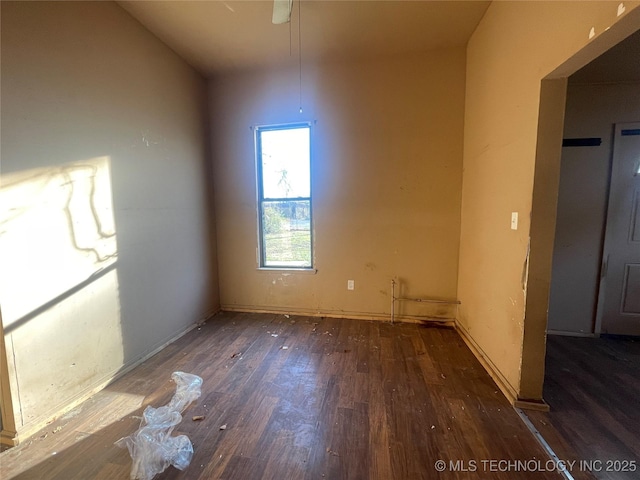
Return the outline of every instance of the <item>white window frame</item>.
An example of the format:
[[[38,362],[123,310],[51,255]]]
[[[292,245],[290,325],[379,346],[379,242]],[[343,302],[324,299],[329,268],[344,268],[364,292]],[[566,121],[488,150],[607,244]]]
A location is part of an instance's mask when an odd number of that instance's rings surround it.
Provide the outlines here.
[[[255,126],[254,131],[254,137],[256,168],[257,194],[257,216],[258,224],[257,228],[258,238],[257,258],[259,270],[287,270],[291,271],[317,273],[315,268],[313,215],[312,168],[313,134],[311,122],[298,122],[294,123]],[[262,156],[261,133],[266,131],[299,129],[307,128],[309,132],[309,167],[310,181],[308,197],[296,197],[278,198],[264,197],[264,191],[262,167]],[[298,266],[285,264],[281,265],[267,265],[263,219],[264,209],[264,204],[279,201],[309,201],[310,231],[310,260],[309,265]]]

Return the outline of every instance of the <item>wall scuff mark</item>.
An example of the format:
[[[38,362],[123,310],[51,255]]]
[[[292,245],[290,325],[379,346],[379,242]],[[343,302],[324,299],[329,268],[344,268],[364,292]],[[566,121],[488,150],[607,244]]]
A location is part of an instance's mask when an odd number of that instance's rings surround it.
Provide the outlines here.
[[[529,240],[524,263],[523,268],[521,282],[524,296],[526,300],[527,289],[528,277],[529,266],[530,250],[530,238]]]

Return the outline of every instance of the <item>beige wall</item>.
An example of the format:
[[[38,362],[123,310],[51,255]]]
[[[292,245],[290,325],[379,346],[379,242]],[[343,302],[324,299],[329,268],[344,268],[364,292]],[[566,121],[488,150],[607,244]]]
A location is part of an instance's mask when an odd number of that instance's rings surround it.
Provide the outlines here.
[[[303,114],[299,114],[298,69],[254,72],[224,76],[210,82],[215,172],[215,196],[222,307],[227,308],[387,318],[390,312],[390,282],[393,277],[400,279],[404,295],[454,299],[456,295],[459,229],[465,56],[463,48],[363,62],[329,63],[303,67]],[[257,217],[254,143],[252,125],[295,122],[302,120],[313,120],[312,184],[316,274],[257,271]],[[399,313],[405,316],[456,316],[453,308],[402,304]],[[347,291],[347,279],[355,280],[355,291]]]
[[[602,145],[595,147],[575,147],[563,149],[553,259],[553,273],[550,294],[548,329],[566,332],[583,333],[592,333],[599,281],[603,237],[611,167],[612,139],[615,124],[640,120],[640,83],[584,85],[568,85],[564,132],[564,138],[579,138],[598,137],[602,139]]]
[[[114,3],[92,2],[2,2],[2,194],[0,297],[17,429],[21,435],[178,335],[218,307],[216,262],[211,253],[213,226],[208,189],[206,83],[196,72]]]
[[[637,2],[627,3],[623,19],[618,22],[618,2],[493,2],[470,40],[467,50],[467,62],[462,217],[459,278],[460,322],[496,374],[507,394],[513,398],[540,400],[542,391],[546,313],[550,276],[564,98],[563,80],[542,85],[541,80],[553,72],[556,77],[567,76],[633,30],[627,16],[637,25]],[[519,212],[519,227],[516,232],[510,228],[511,212]],[[593,26],[595,38],[589,41],[589,33]],[[531,252],[527,254],[531,236]]]

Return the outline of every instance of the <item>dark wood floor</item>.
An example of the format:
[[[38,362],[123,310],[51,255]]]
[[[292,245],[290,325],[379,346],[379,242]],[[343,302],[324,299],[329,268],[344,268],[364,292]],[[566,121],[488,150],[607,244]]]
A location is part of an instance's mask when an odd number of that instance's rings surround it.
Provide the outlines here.
[[[549,413],[527,412],[528,416],[560,458],[592,462],[591,475],[572,474],[577,478],[594,478],[612,480],[640,479],[640,341],[627,338],[583,338],[556,336],[548,336],[544,397],[551,408]]]
[[[117,439],[135,432],[139,425],[138,417],[146,405],[163,406],[175,392],[169,376],[176,369],[197,374],[204,378],[202,397],[185,412],[183,421],[174,432],[189,435],[196,451],[190,465],[183,473],[170,467],[158,479],[349,479],[534,479],[561,478],[557,472],[500,472],[499,460],[547,461],[548,457],[454,330],[418,325],[275,315],[222,314],[188,334],[20,446],[0,454],[2,479],[58,479],[63,480],[128,479],[131,462],[128,452],[113,445]],[[436,460],[445,460],[447,469],[440,474],[434,467]],[[473,471],[451,472],[449,461],[458,462],[458,467]],[[192,421],[193,415],[205,415],[203,421]]]

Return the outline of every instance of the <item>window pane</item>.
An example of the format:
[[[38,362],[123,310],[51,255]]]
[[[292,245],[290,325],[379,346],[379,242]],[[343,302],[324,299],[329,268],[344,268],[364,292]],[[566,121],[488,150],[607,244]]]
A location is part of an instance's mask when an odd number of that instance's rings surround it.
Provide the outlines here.
[[[302,201],[279,201],[275,202],[267,201],[263,202],[263,213],[262,218],[264,266],[305,267],[311,267],[311,223],[310,200]]]
[[[261,130],[261,152],[263,191],[263,198],[285,198],[310,197],[310,136],[308,127],[277,130]]]

